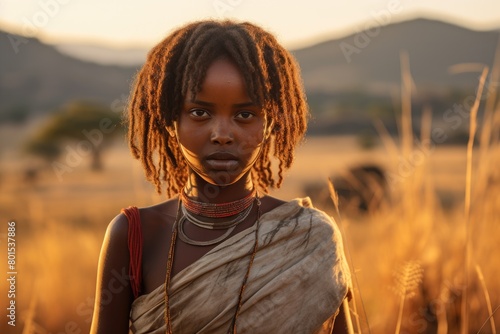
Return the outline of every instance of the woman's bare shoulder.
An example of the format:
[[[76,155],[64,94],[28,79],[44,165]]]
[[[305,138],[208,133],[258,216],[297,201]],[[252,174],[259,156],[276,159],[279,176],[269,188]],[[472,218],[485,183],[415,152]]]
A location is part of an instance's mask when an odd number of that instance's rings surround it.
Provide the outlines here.
[[[175,220],[177,214],[178,206],[178,198],[172,198],[161,203],[146,207],[139,208],[142,229],[146,232],[151,229],[155,230],[157,227],[172,224]]]
[[[162,239],[169,236],[164,233],[172,229],[168,228],[173,225],[177,214],[178,202],[177,198],[172,198],[161,203],[145,207],[139,208],[139,213],[141,220],[141,227],[143,238],[146,242],[153,242],[159,238]]]
[[[154,232],[158,226],[174,222],[177,209],[177,199],[175,198],[151,206],[138,208],[140,219],[140,223],[143,234],[147,235]],[[127,217],[122,211],[112,219],[108,225],[106,232],[106,238],[118,241],[118,243],[126,242],[128,236],[129,222]]]
[[[138,208],[141,212],[141,214],[144,213],[152,214],[175,215],[177,211],[178,205],[178,198],[174,197],[160,203],[145,207]]]
[[[107,226],[105,238],[109,240],[111,239],[113,240],[122,241],[122,242],[127,240],[128,230],[128,220],[124,213],[120,213],[114,217]]]

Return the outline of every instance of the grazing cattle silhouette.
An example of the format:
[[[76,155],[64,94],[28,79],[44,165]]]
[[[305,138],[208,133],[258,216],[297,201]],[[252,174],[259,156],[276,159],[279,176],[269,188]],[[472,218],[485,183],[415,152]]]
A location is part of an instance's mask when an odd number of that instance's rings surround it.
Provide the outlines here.
[[[377,210],[388,197],[387,181],[385,171],[379,166],[370,164],[351,167],[351,168],[331,178],[334,187],[338,194],[339,200],[339,208],[342,214],[355,214],[373,212]],[[304,191],[307,196],[311,197],[312,201],[318,206],[333,208],[333,203],[330,197],[327,181],[320,183],[314,183],[308,184],[304,187]]]

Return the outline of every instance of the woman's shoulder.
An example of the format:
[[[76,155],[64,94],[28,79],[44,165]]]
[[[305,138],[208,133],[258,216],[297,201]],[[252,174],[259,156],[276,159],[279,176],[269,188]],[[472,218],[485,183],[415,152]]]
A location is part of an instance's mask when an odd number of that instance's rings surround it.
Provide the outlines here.
[[[292,201],[295,202],[297,206],[301,207],[303,210],[304,214],[312,214],[316,219],[327,222],[333,222],[333,219],[331,215],[324,211],[322,209],[315,206],[309,197],[305,197],[301,198],[297,198]]]
[[[137,208],[137,212],[139,213],[140,225],[144,235],[146,237],[150,234],[155,234],[159,228],[163,229],[167,225],[172,225],[175,220],[178,208],[178,202],[177,198],[172,198],[160,203],[153,205],[145,207],[141,207]]]
[[[177,210],[177,199],[174,198],[155,205],[144,207],[129,206],[128,208],[123,208],[120,213],[115,216],[108,225],[106,233],[111,237],[123,240],[127,239],[131,219],[137,219],[143,233],[147,235],[149,231],[154,232],[156,226],[173,223]]]
[[[313,229],[326,236],[332,236],[341,234],[337,225],[337,224],[331,215],[320,209],[315,207],[308,196],[303,198],[296,198],[287,202],[285,202],[270,213],[269,217],[272,219],[283,220],[291,220],[295,221],[307,229]]]
[[[264,210],[263,212],[269,213],[270,216],[283,219],[290,218],[302,218],[306,217],[308,218],[312,217],[315,221],[324,222],[328,224],[334,223],[333,218],[325,212],[318,208],[314,207],[309,197],[300,198],[296,198],[288,201],[284,201],[279,199],[268,196],[273,204],[270,210]]]
[[[300,199],[305,209],[304,210],[307,214],[311,215],[313,221],[316,227],[327,230],[332,232],[330,233],[339,235],[340,231],[337,223],[331,215],[321,209],[314,206],[309,197]]]
[[[106,230],[106,237],[111,238],[117,240],[126,240],[128,233],[128,226],[129,224],[128,219],[124,212],[122,211],[113,218],[109,223]]]
[[[147,221],[151,220],[155,221],[159,219],[165,219],[165,217],[175,217],[177,213],[178,207],[178,201],[177,197],[175,197],[154,205],[138,208],[142,220]]]

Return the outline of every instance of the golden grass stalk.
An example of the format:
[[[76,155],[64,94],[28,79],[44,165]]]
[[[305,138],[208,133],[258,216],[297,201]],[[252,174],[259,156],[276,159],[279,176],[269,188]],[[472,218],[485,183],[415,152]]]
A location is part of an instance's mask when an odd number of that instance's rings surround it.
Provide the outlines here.
[[[31,299],[29,308],[25,316],[23,329],[22,334],[30,334],[35,333],[35,329],[36,325],[35,321],[34,321],[36,313],[37,297],[37,296],[34,292]]]
[[[409,64],[409,56],[407,51],[401,51],[400,54],[401,71],[402,79],[401,100],[402,106],[402,117],[401,121],[402,143],[403,154],[406,159],[409,156],[412,150],[413,133],[412,128],[411,103],[411,92],[412,86],[413,81],[411,76]]]
[[[331,198],[334,205],[335,213],[336,217],[335,218],[340,224],[341,220],[339,206],[339,198],[334,185],[330,178],[328,181],[329,193]]]
[[[487,95],[485,104],[485,108],[481,130],[479,153],[479,161],[486,162],[488,158],[487,157],[491,142],[492,129],[494,126],[494,118],[495,104],[497,96],[497,91],[496,86],[500,78],[500,38],[495,53],[495,57],[489,81],[490,85],[487,88]],[[478,166],[479,170],[478,176],[484,176],[478,180],[475,194],[478,195],[486,193],[488,173],[486,171],[488,167],[488,163],[483,163]]]
[[[448,332],[448,323],[445,303],[442,301],[447,300],[449,300],[449,290],[445,288],[445,289],[441,288],[440,304],[442,312],[437,312],[437,315],[436,313],[438,323],[437,334],[447,334]]]
[[[404,161],[410,161],[410,158],[413,151],[413,142],[414,138],[412,126],[412,110],[411,106],[412,96],[412,90],[415,86],[410,70],[410,65],[409,56],[407,51],[401,51],[400,54],[401,78],[401,105],[402,109],[401,118],[401,134],[400,132],[402,155]],[[415,194],[417,184],[415,179],[412,177],[407,177],[403,189],[406,192],[403,197],[403,214],[413,215],[414,213],[419,207],[418,203],[415,203],[412,198]],[[413,174],[416,171],[412,171]],[[407,220],[411,222],[413,220]]]
[[[484,327],[497,311],[500,309],[500,305],[498,305],[488,318],[488,320],[487,318],[479,329],[477,333],[478,334],[482,333],[481,332]]]
[[[409,299],[416,295],[416,291],[418,287],[422,280],[423,270],[420,265],[416,262],[410,261],[403,265],[399,271],[396,275],[396,285],[395,289],[396,293],[400,296],[400,303],[398,317],[395,332],[396,334],[400,333],[401,326],[404,306],[405,301],[407,298]]]
[[[492,115],[495,108],[495,104],[497,95],[497,91],[496,86],[498,84],[500,77],[500,38],[496,49],[494,61],[491,72],[490,82],[491,86],[487,88],[487,98],[485,104],[485,114],[483,118],[483,126],[481,136],[481,144],[487,147],[490,138],[491,132]]]
[[[479,265],[476,264],[475,268],[476,270],[477,275],[483,291],[487,306],[489,315],[489,319],[491,327],[491,332],[492,334],[496,334],[495,324],[491,302],[488,290],[486,286],[486,285],[482,271]]]
[[[392,157],[397,157],[399,154],[399,150],[397,145],[389,133],[387,129],[383,123],[380,119],[375,119],[374,121],[374,125],[384,145],[389,152]]]
[[[345,315],[347,328],[347,332],[350,334],[354,334],[354,332],[352,320],[350,314],[349,302],[347,298],[345,298],[342,303],[343,310]]]
[[[342,223],[341,225],[341,217],[339,207],[339,198],[332,181],[329,178],[328,184],[330,196],[334,205],[335,211],[335,219],[340,226],[345,241],[344,243],[347,255],[348,260],[352,269],[352,275],[356,284],[356,288],[358,285],[356,275],[347,243],[347,237]],[[354,334],[354,332],[350,309],[347,298],[343,301],[342,305],[345,315],[348,332],[350,334]],[[357,329],[359,331],[361,331],[361,325],[360,327],[359,317],[356,306],[356,300],[354,295],[354,291],[351,292],[352,299]],[[361,302],[362,304],[362,297]]]
[[[470,260],[471,238],[470,239],[471,221],[471,200],[472,178],[472,163],[473,149],[477,126],[477,115],[484,85],[488,72],[488,67],[485,66],[482,72],[475,100],[470,112],[470,118],[469,137],[467,145],[466,179],[465,200],[464,208],[465,218],[465,231],[466,239],[465,244],[464,289],[462,297],[461,314],[461,333],[466,334],[468,333],[468,305],[468,276]]]
[[[398,147],[383,123],[380,119],[374,120],[374,125],[384,146],[388,152],[392,160],[392,166],[397,166],[397,159],[400,154]],[[399,188],[395,187],[394,182],[397,180],[389,180],[392,188],[399,190]]]
[[[431,185],[431,179],[428,166],[428,161],[427,157],[431,150],[431,140],[432,118],[432,110],[430,106],[425,106],[422,113],[420,142],[421,142],[423,153],[425,153],[424,161],[422,161],[422,165],[417,169],[416,174],[416,185],[417,185],[423,188],[422,191],[421,196],[416,196],[416,199],[420,200],[417,207],[432,207],[432,200],[433,198],[432,193],[433,189]]]

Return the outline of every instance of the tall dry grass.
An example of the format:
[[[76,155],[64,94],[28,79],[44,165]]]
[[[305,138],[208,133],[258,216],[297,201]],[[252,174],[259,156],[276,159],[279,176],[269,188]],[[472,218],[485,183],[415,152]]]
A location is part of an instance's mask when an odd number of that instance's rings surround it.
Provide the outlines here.
[[[364,316],[356,331],[361,333],[495,333],[500,320],[500,294],[499,267],[496,260],[500,254],[498,243],[500,236],[500,175],[498,166],[500,162],[500,106],[496,85],[500,71],[499,51],[489,81],[486,67],[481,73],[474,102],[464,123],[469,122],[469,141],[463,152],[466,172],[462,180],[465,190],[460,203],[449,211],[440,204],[430,169],[436,154],[437,138],[433,138],[431,110],[427,108],[423,113],[420,138],[415,137],[412,130],[411,94],[413,82],[411,78],[408,55],[402,52],[402,110],[399,140],[392,138],[381,123],[376,124],[388,154],[390,200],[376,212],[364,218],[361,226],[359,219],[342,219],[344,237],[348,239],[346,243],[353,255],[351,266],[355,275],[359,295],[366,307],[366,312],[359,315]],[[405,291],[406,283],[401,283],[401,277],[409,279],[413,298],[409,299]],[[485,106],[481,126],[477,124],[480,104]],[[408,270],[408,263],[419,263],[418,270]],[[399,293],[395,295],[389,292],[395,288]],[[391,280],[396,272],[399,281]],[[475,145],[479,136],[479,148]]]
[[[9,326],[6,321],[0,322],[0,333],[40,333],[84,333],[89,331],[94,299],[98,256],[107,223],[118,213],[120,208],[134,203],[136,194],[142,195],[148,189],[139,182],[139,186],[130,182],[130,173],[114,168],[107,173],[101,174],[94,174],[88,171],[86,166],[81,166],[71,174],[66,175],[63,182],[59,182],[51,170],[43,171],[35,183],[28,183],[23,180],[22,166],[16,166],[1,184],[0,200],[1,216],[16,221],[16,237],[17,269],[16,292],[16,327]],[[3,294],[7,288],[3,279],[0,283],[2,295],[0,306],[7,307],[7,300]],[[7,272],[2,260],[0,268],[3,272]]]

